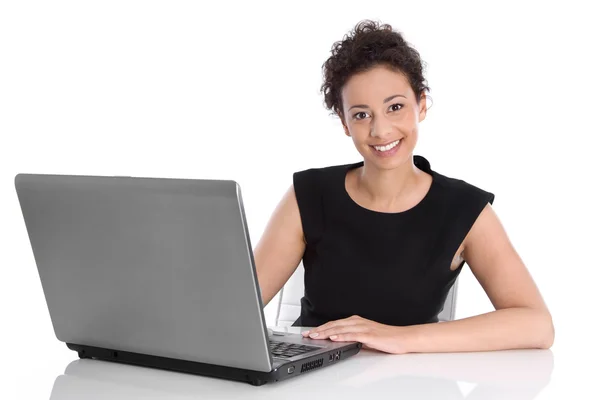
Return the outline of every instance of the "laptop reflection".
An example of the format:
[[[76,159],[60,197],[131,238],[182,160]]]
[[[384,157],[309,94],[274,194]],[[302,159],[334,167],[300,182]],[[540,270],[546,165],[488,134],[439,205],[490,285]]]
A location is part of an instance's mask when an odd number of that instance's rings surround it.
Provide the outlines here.
[[[56,378],[50,399],[55,400],[89,399],[93,400],[146,399],[187,399],[200,396],[204,399],[217,398],[272,399],[306,399],[309,395],[344,397],[391,395],[414,399],[429,399],[433,398],[481,400],[503,398],[533,399],[549,384],[554,365],[554,358],[551,350],[522,350],[491,352],[393,355],[367,350],[363,350],[338,368],[325,369],[316,374],[310,374],[294,379],[256,388],[236,382],[221,379],[89,359],[76,360],[69,364],[64,373]]]

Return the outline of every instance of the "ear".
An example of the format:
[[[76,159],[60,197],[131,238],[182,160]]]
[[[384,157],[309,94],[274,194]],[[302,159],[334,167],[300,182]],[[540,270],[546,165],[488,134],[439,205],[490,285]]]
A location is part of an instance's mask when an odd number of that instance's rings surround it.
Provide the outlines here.
[[[422,92],[419,102],[419,122],[423,121],[425,119],[427,112],[427,99],[425,93],[426,92]]]

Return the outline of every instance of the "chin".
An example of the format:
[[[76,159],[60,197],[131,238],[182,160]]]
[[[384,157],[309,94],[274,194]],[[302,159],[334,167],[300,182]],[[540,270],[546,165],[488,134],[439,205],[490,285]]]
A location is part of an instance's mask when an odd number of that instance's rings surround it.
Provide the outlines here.
[[[363,152],[363,158],[371,164],[376,166],[380,169],[387,170],[391,170],[397,168],[405,163],[411,158],[411,154],[408,154],[403,151],[400,151],[390,157],[379,157],[373,154],[372,152],[366,155]]]

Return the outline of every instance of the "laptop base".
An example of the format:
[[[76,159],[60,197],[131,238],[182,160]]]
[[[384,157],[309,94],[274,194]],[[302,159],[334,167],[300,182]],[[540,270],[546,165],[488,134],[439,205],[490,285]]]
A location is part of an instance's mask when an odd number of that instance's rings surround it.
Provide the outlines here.
[[[270,372],[264,372],[177,359],[168,358],[143,354],[76,344],[66,343],[68,348],[78,353],[79,358],[88,358],[134,365],[186,373],[249,383],[255,386],[260,386],[270,382],[275,382],[303,374],[333,364],[358,353],[362,347],[361,343],[353,343],[330,354],[322,353],[293,362],[289,362]],[[335,361],[328,361],[333,354]],[[338,354],[336,359],[334,353]]]

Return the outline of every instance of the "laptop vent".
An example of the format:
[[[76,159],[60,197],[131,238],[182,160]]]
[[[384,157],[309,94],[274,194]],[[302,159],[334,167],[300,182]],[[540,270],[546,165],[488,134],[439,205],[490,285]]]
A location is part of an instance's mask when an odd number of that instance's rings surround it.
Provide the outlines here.
[[[301,373],[310,371],[311,370],[321,367],[323,364],[323,357],[319,359],[315,360],[302,364],[301,371],[300,370]]]

